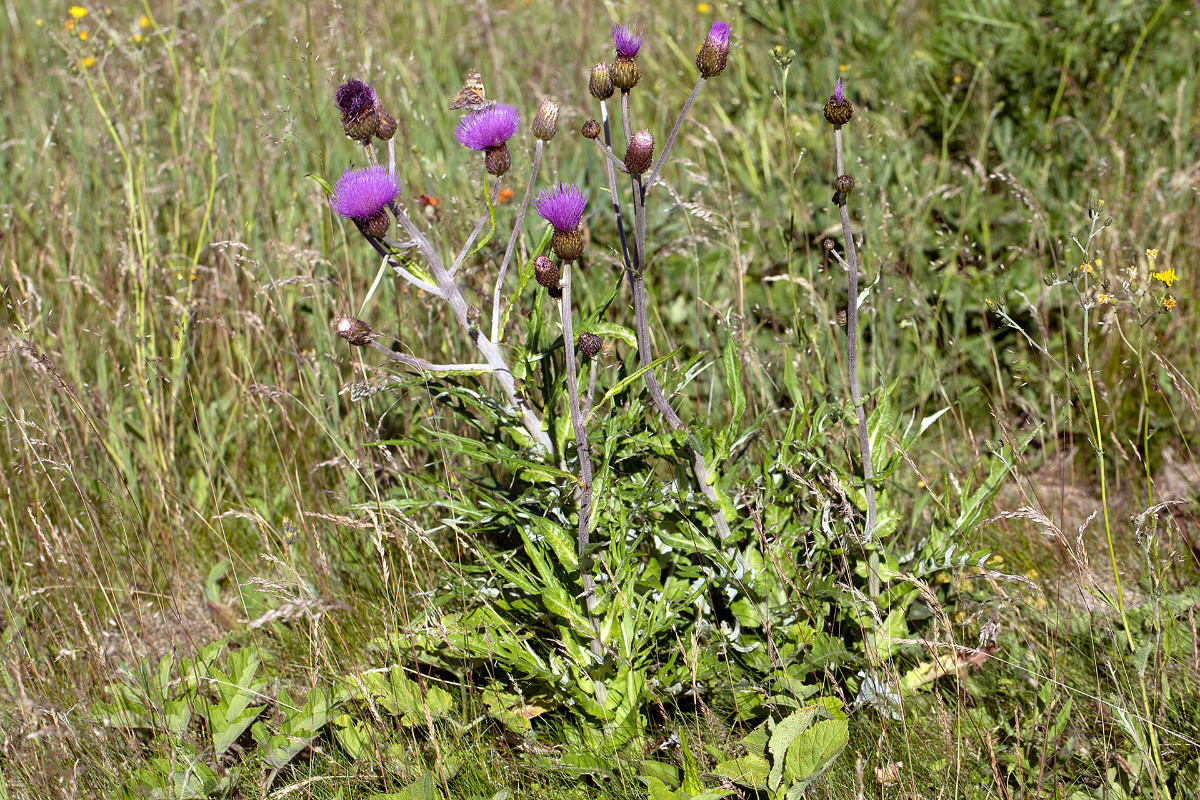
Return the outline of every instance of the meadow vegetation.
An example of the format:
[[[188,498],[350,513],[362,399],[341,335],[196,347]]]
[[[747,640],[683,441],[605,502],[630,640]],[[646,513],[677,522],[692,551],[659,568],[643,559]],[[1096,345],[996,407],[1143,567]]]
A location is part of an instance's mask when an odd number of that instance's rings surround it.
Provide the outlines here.
[[[7,0],[0,46],[0,574],[0,799],[64,797],[627,797],[1200,798],[1200,455],[1197,249],[1200,242],[1200,17],[1188,0],[739,2],[205,3],[73,7]],[[728,65],[703,85],[645,206],[645,292],[653,370],[681,425],[659,412],[643,359],[603,154],[579,130],[600,111],[588,88],[592,64],[613,58],[612,24],[635,21],[644,36],[630,113],[662,145],[697,79],[696,52],[716,19],[732,25]],[[352,77],[368,82],[393,115],[398,202],[443,264],[466,253],[454,280],[479,322],[395,276],[353,223],[332,213],[327,189],[369,156],[345,135],[333,92]],[[546,144],[536,188],[573,182],[588,192],[584,256],[569,270],[575,332],[600,337],[601,351],[569,369],[559,304],[533,273],[552,231],[531,211],[515,243],[499,336],[493,335],[493,290],[534,157],[528,125],[544,99],[559,101],[558,133]],[[457,139],[450,101],[470,69],[523,116],[503,185]],[[847,378],[847,245],[834,192],[834,133],[822,113],[839,78],[856,113],[843,130],[858,269],[858,408]],[[479,332],[494,340],[553,451],[539,445],[489,369],[437,370],[431,364],[477,364]],[[335,319],[366,321],[378,348],[353,346]],[[416,247],[393,256],[417,277],[432,275]],[[618,94],[608,103],[614,152],[624,155]],[[635,229],[628,176],[617,174],[630,243]],[[871,449],[859,447],[860,407]]]

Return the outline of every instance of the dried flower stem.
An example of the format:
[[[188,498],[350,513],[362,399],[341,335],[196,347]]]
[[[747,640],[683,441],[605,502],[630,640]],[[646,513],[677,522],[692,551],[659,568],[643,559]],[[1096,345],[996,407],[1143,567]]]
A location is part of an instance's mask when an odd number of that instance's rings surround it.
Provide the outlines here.
[[[870,443],[858,374],[857,319],[858,297],[858,265],[855,242],[846,204],[844,200],[839,206],[842,231],[848,264],[848,299],[846,332],[847,342],[847,366],[851,397],[857,420],[858,434],[864,481],[864,490],[867,506],[867,519],[864,539],[872,546],[876,530],[877,510],[872,457]],[[879,556],[873,547],[868,556],[868,594],[873,599],[878,598],[880,591]],[[842,129],[840,125],[834,128],[836,170],[839,176],[844,174],[844,149]]]
[[[392,360],[410,367],[422,372],[441,373],[462,372],[485,372],[492,371],[491,365],[486,363],[470,364],[436,364],[407,354],[394,351],[377,340],[372,340],[368,345]]]
[[[494,206],[499,195],[503,176],[496,178],[490,193],[490,203],[492,207],[482,215],[464,244],[448,272],[451,277],[453,277],[471,252],[471,248],[487,222],[492,218],[494,211]]]
[[[634,280],[633,269],[628,246],[619,197],[617,191],[615,170],[612,162],[606,162],[608,182],[615,220],[619,235],[624,266],[632,289]],[[605,145],[611,153],[611,144],[609,118],[606,101],[600,101]]]
[[[535,153],[529,181],[516,218],[507,248],[498,273],[494,290],[493,307],[491,318],[491,340],[498,343],[500,336],[500,315],[501,295],[504,279],[518,240],[521,227],[529,206],[538,174],[543,153],[544,143],[542,139],[535,139]]]
[[[430,242],[399,205],[393,202],[388,207],[399,224],[414,243],[429,267],[444,299],[450,306],[458,322],[468,334],[486,361],[509,401],[521,416],[523,425],[533,440],[548,454],[554,452],[553,442],[542,428],[541,422],[528,403],[518,396],[512,373],[496,345],[480,331],[474,329],[468,319],[468,305]]]
[[[595,635],[591,643],[592,652],[597,656],[602,656],[599,622],[594,613],[595,604],[594,579],[591,571],[582,568],[582,564],[589,541],[593,483],[593,475],[587,436],[587,431],[580,404],[571,300],[571,265],[568,261],[562,265],[560,309],[563,335],[569,405],[579,463],[580,484],[577,493],[579,507],[577,535],[577,550],[581,563],[581,576],[587,613]]]

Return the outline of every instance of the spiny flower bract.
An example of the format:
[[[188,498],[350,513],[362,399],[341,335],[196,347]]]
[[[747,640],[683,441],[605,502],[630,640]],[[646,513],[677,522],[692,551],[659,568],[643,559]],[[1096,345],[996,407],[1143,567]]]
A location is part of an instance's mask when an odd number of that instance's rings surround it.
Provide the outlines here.
[[[369,219],[380,213],[391,203],[395,201],[399,193],[398,183],[385,167],[377,166],[360,169],[347,169],[335,186],[331,206],[338,215],[344,218],[360,221]]]
[[[519,114],[515,106],[507,104],[496,104],[473,112],[462,118],[455,129],[455,138],[466,147],[478,151],[484,151],[501,146],[516,133],[520,123]]]
[[[535,210],[558,231],[572,231],[579,225],[587,203],[587,195],[576,184],[557,184],[559,185],[542,190],[535,200]]]
[[[633,25],[629,23],[615,23],[612,28],[615,48],[617,55],[632,59],[638,55],[642,41],[642,34],[637,32]]]

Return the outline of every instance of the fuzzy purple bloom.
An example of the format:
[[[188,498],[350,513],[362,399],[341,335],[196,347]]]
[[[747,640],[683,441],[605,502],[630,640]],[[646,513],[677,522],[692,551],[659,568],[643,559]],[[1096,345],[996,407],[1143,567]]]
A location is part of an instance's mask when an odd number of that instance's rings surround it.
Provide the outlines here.
[[[839,76],[836,83],[833,98],[839,104],[845,102],[841,79]]]
[[[334,188],[334,194],[330,204],[332,208],[340,217],[361,221],[366,220],[380,213],[391,203],[395,201],[399,193],[398,183],[385,167],[376,166],[357,170],[347,169]]]
[[[343,120],[352,119],[374,108],[376,101],[375,93],[369,85],[359,79],[353,79],[339,86],[335,93],[335,100],[343,116]]]
[[[642,42],[642,35],[629,23],[613,24],[612,29],[616,53],[620,56],[628,58],[633,58],[637,56]]]
[[[501,146],[515,134],[520,124],[519,114],[515,106],[507,104],[495,104],[473,112],[462,118],[455,129],[455,138],[466,147],[478,151],[484,151]]]
[[[712,25],[706,41],[706,44],[722,49],[727,48],[729,43],[730,27],[728,23],[721,21],[716,21]]]
[[[587,203],[587,195],[576,184],[557,184],[559,185],[542,190],[537,197],[534,204],[538,213],[544,218],[558,231],[573,231],[579,225]]]

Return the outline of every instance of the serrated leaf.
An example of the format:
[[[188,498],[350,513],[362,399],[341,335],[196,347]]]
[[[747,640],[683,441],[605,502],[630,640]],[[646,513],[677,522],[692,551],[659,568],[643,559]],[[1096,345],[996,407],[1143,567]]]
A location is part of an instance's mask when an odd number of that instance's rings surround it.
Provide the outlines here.
[[[612,338],[619,339],[626,343],[629,347],[637,347],[636,332],[626,327],[614,323],[604,322],[597,322],[585,326],[585,330],[595,333],[605,338]]]
[[[540,517],[533,517],[533,523],[538,533],[542,535],[555,553],[560,564],[572,571],[576,570],[578,565],[578,557],[576,551],[576,541],[564,528],[548,518]]]
[[[770,766],[765,758],[752,754],[720,763],[714,770],[712,774],[756,790],[766,790],[768,777],[770,772]]]
[[[813,722],[819,714],[819,707],[809,706],[793,713],[777,724],[771,735],[768,748],[772,761],[772,766],[768,781],[768,788],[773,791],[779,790],[784,774],[785,758],[789,747]]]
[[[800,734],[791,744],[786,755],[786,769],[790,779],[810,782],[817,777],[832,764],[848,743],[848,721],[840,719],[832,719],[818,722]]]

